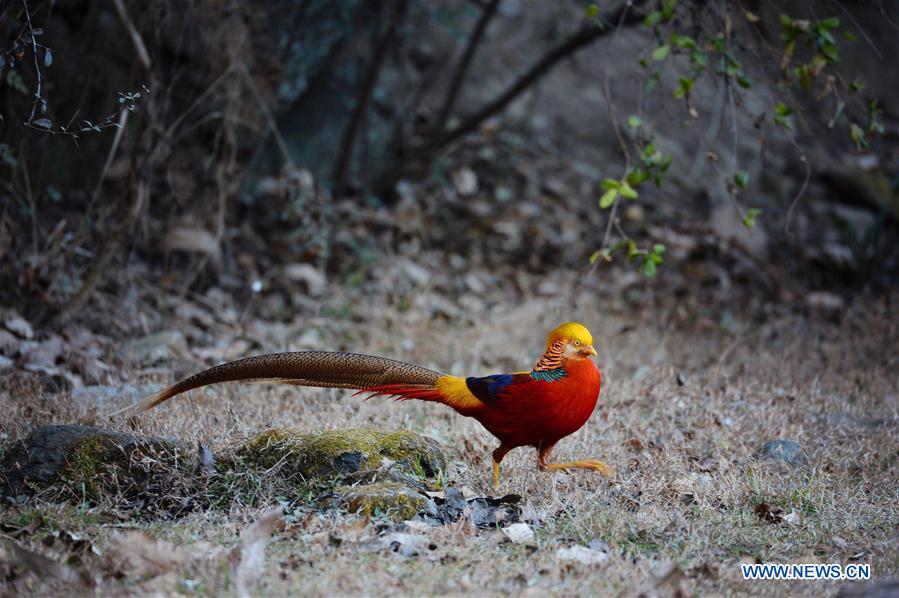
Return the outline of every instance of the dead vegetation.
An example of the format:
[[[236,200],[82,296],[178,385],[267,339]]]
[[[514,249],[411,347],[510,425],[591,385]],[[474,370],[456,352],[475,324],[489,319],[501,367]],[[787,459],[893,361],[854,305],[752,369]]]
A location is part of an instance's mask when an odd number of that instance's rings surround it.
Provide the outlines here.
[[[462,518],[434,527],[405,507],[395,512],[415,520],[397,525],[387,512],[367,509],[361,491],[350,506],[365,515],[348,515],[300,500],[291,500],[267,549],[256,545],[250,578],[237,533],[262,510],[285,499],[262,483],[251,501],[244,493],[218,508],[184,514],[173,524],[140,519],[109,504],[30,502],[6,506],[3,528],[19,545],[6,548],[7,583],[21,591],[58,590],[77,579],[107,591],[210,593],[250,586],[263,593],[519,592],[605,593],[647,588],[655,592],[755,592],[757,587],[739,578],[739,562],[870,562],[878,579],[896,575],[897,483],[896,473],[899,388],[889,373],[894,366],[897,329],[884,302],[858,302],[834,320],[786,309],[761,321],[745,320],[725,308],[685,314],[675,309],[643,319],[622,318],[624,302],[597,298],[595,289],[572,290],[572,302],[533,297],[514,308],[499,305],[482,313],[478,323],[434,322],[425,338],[416,326],[414,313],[383,311],[388,317],[356,328],[351,341],[339,323],[319,322],[320,345],[352,343],[353,349],[408,358],[454,370],[492,371],[506,363],[528,363],[546,323],[563,311],[577,313],[597,331],[604,382],[601,406],[585,428],[559,445],[559,455],[589,455],[615,464],[619,475],[612,482],[583,472],[553,475],[536,471],[532,452],[521,448],[510,455],[501,490],[522,496],[513,517],[498,524],[527,523],[534,536],[490,531],[472,523],[476,505],[459,502]],[[388,430],[411,430],[439,440],[449,458],[443,478],[473,496],[489,490],[489,452],[494,441],[477,424],[433,405],[360,400],[338,391],[248,385],[213,388],[171,402],[144,418],[142,432],[201,442],[217,452],[264,429],[289,425],[304,431],[375,425]],[[96,419],[96,410],[66,392],[55,394],[46,418]],[[36,387],[5,388],[5,396],[19,406],[46,404]],[[816,594],[836,588],[832,583],[771,583],[771,590]],[[802,458],[782,449],[767,459],[762,446],[777,439],[797,443]],[[5,428],[15,438],[29,427],[29,420],[6,413]],[[73,534],[89,547],[75,549],[66,534]],[[161,550],[168,556],[158,563],[149,555]],[[39,556],[66,568],[57,572]],[[435,496],[443,505],[456,499]]]

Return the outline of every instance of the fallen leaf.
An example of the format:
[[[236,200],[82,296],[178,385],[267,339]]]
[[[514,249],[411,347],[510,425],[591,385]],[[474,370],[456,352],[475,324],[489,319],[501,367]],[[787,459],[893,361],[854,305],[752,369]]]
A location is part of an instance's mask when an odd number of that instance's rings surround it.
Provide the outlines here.
[[[793,508],[790,513],[782,517],[783,522],[789,525],[799,525],[802,520],[801,514]]]
[[[212,256],[217,254],[219,250],[219,242],[214,235],[205,229],[197,227],[175,227],[166,234],[163,240],[163,247],[166,252],[177,251],[200,253]]]
[[[38,553],[25,548],[18,543],[10,540],[5,544],[10,550],[11,554],[16,561],[24,566],[41,578],[51,578],[71,584],[83,584],[84,580],[74,568],[49,558]]]
[[[110,541],[110,549],[107,553],[117,569],[127,576],[134,577],[153,577],[167,572],[186,563],[191,557],[185,548],[176,546],[170,542],[152,537],[145,533],[136,531],[131,531],[114,535]]]
[[[760,520],[771,523],[779,523],[783,522],[783,509],[779,507],[770,505],[766,503],[761,503],[755,506],[754,512]]]
[[[700,461],[699,466],[699,470],[702,472],[712,472],[717,470],[719,466],[719,463],[717,459],[712,457],[706,457]]]
[[[216,471],[215,466],[215,457],[211,450],[198,441],[197,445],[198,449],[197,472],[204,477],[208,477],[214,475]]]
[[[0,531],[12,538],[16,538],[20,536],[29,536],[34,534],[34,532],[45,522],[41,516],[36,516],[31,522],[24,526],[20,526],[5,522],[0,523]]]
[[[243,530],[240,537],[239,554],[239,561],[235,569],[235,588],[238,596],[248,596],[250,590],[263,574],[265,569],[265,550],[273,532],[277,529],[282,529],[284,524],[283,508],[279,506],[264,512],[254,523]]]

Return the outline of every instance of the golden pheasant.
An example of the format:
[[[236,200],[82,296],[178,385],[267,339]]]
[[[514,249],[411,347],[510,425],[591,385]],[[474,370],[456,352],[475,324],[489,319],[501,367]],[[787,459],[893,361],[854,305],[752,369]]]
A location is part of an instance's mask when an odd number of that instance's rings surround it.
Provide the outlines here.
[[[306,386],[357,389],[360,393],[393,397],[399,400],[416,399],[442,403],[464,416],[473,417],[501,442],[493,453],[493,484],[498,486],[501,461],[511,449],[522,446],[534,446],[538,451],[537,465],[540,471],[579,468],[594,470],[608,477],[613,476],[613,469],[598,459],[585,459],[562,463],[548,463],[552,449],[558,441],[580,429],[592,414],[600,394],[601,374],[591,358],[596,355],[590,332],[581,324],[570,322],[559,326],[548,334],[545,351],[531,371],[464,378],[447,375],[419,366],[387,358],[352,353],[311,351],[270,354],[241,359],[216,366],[184,379],[124,410],[145,411],[181,393],[211,384],[232,381],[258,380]]]

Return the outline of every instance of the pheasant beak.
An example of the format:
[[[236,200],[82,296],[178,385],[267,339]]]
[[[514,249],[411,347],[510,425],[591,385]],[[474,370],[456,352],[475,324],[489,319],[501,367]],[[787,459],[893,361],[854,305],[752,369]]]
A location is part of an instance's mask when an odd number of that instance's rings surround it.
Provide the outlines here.
[[[592,345],[588,345],[580,349],[579,353],[585,357],[596,356],[597,354],[595,349]]]

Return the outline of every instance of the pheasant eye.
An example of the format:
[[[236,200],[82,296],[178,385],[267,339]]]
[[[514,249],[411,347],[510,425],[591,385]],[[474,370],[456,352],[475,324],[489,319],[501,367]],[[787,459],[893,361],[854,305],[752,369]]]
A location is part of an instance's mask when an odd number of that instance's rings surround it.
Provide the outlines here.
[[[574,344],[577,346],[579,346],[581,344],[580,341],[576,340],[575,340]]]

